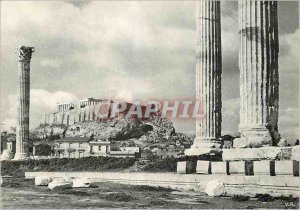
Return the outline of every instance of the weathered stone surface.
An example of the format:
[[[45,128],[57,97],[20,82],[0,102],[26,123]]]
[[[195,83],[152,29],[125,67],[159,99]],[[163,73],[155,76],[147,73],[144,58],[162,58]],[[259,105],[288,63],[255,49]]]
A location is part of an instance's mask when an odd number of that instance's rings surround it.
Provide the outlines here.
[[[278,144],[279,147],[287,147],[287,143],[286,139],[280,139],[280,140]]]
[[[195,156],[207,154],[213,154],[218,153],[222,150],[218,149],[212,148],[189,148],[191,149],[186,149],[184,153],[186,154],[184,155],[191,156]]]
[[[260,161],[253,161],[253,167],[254,175],[266,175],[271,176],[269,175],[274,176],[275,174],[275,168],[274,161],[264,160]]]
[[[222,116],[221,109],[222,105],[221,98],[221,76],[222,72],[221,47],[221,31],[220,8],[220,1],[196,1],[196,14],[197,52],[196,58],[197,62],[196,69],[196,99],[201,102],[201,110],[199,112],[202,116],[196,118],[196,137],[193,146],[184,153],[189,156],[207,154],[211,153],[211,148],[219,148],[220,146],[219,142],[217,142],[221,136],[221,126]]]
[[[243,161],[233,161],[229,162],[229,174],[245,174],[245,162]]]
[[[40,186],[46,186],[53,180],[49,177],[38,176],[36,177],[35,178],[35,185]]]
[[[3,151],[1,155],[1,161],[8,160],[10,160],[14,158],[14,153],[9,150],[3,150]]]
[[[177,173],[186,174],[195,173],[196,169],[196,162],[190,161],[179,161],[181,162],[177,162]]]
[[[278,52],[279,54],[277,1],[257,1],[239,0],[239,32],[241,45],[239,54],[240,60],[239,64],[240,76],[240,121],[239,130],[241,134],[241,138],[246,138],[241,142],[235,141],[235,147],[258,147],[268,145],[272,141],[272,145],[277,145],[280,136],[278,133],[278,115],[279,93]],[[254,34],[254,31],[259,32]]]
[[[287,160],[291,158],[292,152],[292,148],[290,147],[262,147],[260,148],[242,148],[224,149],[222,155],[222,159],[225,160]]]
[[[293,147],[292,148],[292,158],[290,159],[300,161],[300,145],[298,145]]]
[[[30,64],[32,53],[34,52],[34,48],[32,47],[21,46],[17,48],[18,58],[19,63],[18,64],[18,80],[19,78],[18,89],[19,90],[17,99],[18,103],[18,115],[17,119],[16,138],[16,150],[14,160],[24,160],[29,156],[28,151],[29,129],[29,119],[30,97]]]
[[[72,188],[72,183],[63,182],[55,183],[51,182],[50,184],[49,182],[48,188],[51,190],[63,189],[67,189]]]
[[[210,161],[206,161],[198,160],[197,162],[196,173],[201,174],[211,174],[211,163]]]
[[[73,186],[71,187],[76,188],[89,188],[91,185],[91,181],[89,179],[85,178],[77,178],[73,180]]]
[[[272,142],[271,136],[270,135],[268,131],[261,136],[257,136],[259,135],[256,133],[252,136],[245,137],[239,138],[234,139],[233,142],[233,148],[259,148],[265,146],[271,146]]]
[[[174,136],[174,141],[181,137],[175,134],[175,129],[172,122],[168,119],[164,117],[160,116],[152,116],[146,120],[134,119],[129,117],[123,116],[118,116],[120,117],[113,118],[106,121],[100,121],[94,120],[76,123],[71,125],[59,124],[43,124],[38,127],[31,132],[38,138],[43,138],[51,136],[51,135],[65,137],[89,137],[93,135],[94,138],[106,140],[121,140],[119,141],[128,140],[134,138],[139,139],[144,142],[149,142],[156,143],[161,142],[164,140],[171,140]],[[69,111],[72,112],[73,110]]]
[[[217,180],[213,180],[207,183],[205,187],[205,192],[208,196],[215,197],[223,195],[225,195],[226,191],[225,190],[225,185],[223,181],[221,180],[215,179]]]
[[[48,184],[48,188],[52,190],[59,189],[65,189],[72,188],[73,181],[71,180],[73,179],[71,179],[67,177],[63,178],[59,178],[55,179],[51,182]]]
[[[294,169],[293,165],[293,161],[288,160],[284,161],[284,160],[282,161],[275,161],[275,174],[276,176],[281,175],[292,175],[294,174],[293,169],[294,171],[293,167]]]
[[[211,170],[212,174],[228,174],[228,162],[223,161],[221,162],[211,162]]]

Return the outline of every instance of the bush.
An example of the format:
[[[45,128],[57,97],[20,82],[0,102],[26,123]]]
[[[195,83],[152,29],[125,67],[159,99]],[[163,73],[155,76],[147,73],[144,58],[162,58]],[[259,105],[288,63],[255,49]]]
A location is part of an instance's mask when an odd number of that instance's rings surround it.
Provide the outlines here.
[[[248,196],[238,195],[234,195],[232,198],[232,200],[240,202],[247,201],[251,198]]]
[[[275,200],[274,199],[274,197],[268,194],[256,194],[255,198],[259,198],[257,199],[262,202],[267,202]]]
[[[72,195],[81,196],[90,196],[90,194],[88,192],[84,191],[79,191],[71,189],[59,188],[57,188],[51,191],[56,193],[63,194]]]
[[[57,158],[55,159],[31,160],[19,161],[1,161],[1,175],[8,175],[16,177],[24,177],[26,171],[62,171],[66,172],[71,171],[108,171],[114,169],[122,169],[127,168],[135,164],[135,158],[127,158],[105,157],[85,157],[87,158],[73,159],[64,158],[62,159]]]
[[[140,185],[133,186],[133,189],[139,191],[151,191],[166,192],[171,192],[174,191],[170,188],[166,188],[158,186],[158,187],[153,186],[141,185]]]
[[[50,145],[46,144],[38,144],[40,145],[36,145],[35,148],[35,155],[42,156],[50,156],[52,152],[52,149]]]
[[[168,202],[161,200],[154,200],[149,202],[149,206],[161,206],[167,204]]]
[[[144,168],[143,166],[143,171],[154,172],[176,172],[177,162],[178,161],[176,158],[170,157],[171,158],[158,159],[160,158],[154,159],[152,159]]]
[[[281,196],[276,198],[276,199],[281,200],[287,201],[290,202],[299,202],[299,198],[296,198],[291,195],[289,196]]]
[[[104,198],[111,201],[127,202],[133,200],[134,200],[134,196],[133,198],[131,195],[123,193],[111,193],[107,195]]]

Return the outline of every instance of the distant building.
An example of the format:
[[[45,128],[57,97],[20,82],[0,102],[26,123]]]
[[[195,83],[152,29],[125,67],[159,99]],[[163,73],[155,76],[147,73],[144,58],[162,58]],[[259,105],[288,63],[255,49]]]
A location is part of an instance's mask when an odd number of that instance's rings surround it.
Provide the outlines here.
[[[87,98],[79,101],[79,105],[81,109],[82,108],[86,106],[96,105],[97,104],[105,100],[99,99],[95,99],[91,97],[92,98]]]
[[[76,137],[72,138],[66,138],[55,140],[54,139],[55,145],[55,147],[54,148],[56,156],[60,158],[78,158],[87,157],[91,155],[90,153],[90,149],[89,138],[81,138]]]
[[[141,156],[141,148],[137,147],[121,147],[119,149],[121,150],[117,151],[110,151],[110,156],[121,157],[131,157],[140,158]]]
[[[59,113],[60,112],[65,112],[73,109],[76,108],[76,105],[72,103],[58,103],[57,105]]]
[[[71,138],[66,138],[54,140],[55,144],[54,150],[55,152],[55,156],[61,158],[78,158],[94,156],[103,156],[126,157],[134,157],[139,158],[142,150],[138,147],[120,147],[118,151],[111,151],[111,145],[109,141],[91,140],[89,138],[73,137],[69,137]]]
[[[91,141],[89,142],[91,154],[93,156],[105,156],[109,155],[110,151],[110,142],[108,141]]]

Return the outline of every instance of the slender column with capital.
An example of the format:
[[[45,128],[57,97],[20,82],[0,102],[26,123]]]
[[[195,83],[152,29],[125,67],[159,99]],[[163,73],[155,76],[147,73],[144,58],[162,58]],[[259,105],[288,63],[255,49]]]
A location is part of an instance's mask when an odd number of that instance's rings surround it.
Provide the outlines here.
[[[277,1],[257,1],[239,0],[239,7],[240,43],[240,58],[239,62],[240,76],[240,121],[239,130],[242,137],[234,140],[234,147],[257,147],[275,145],[279,139],[278,128],[278,113],[279,91],[278,58],[279,47],[278,38],[278,28],[277,5]]]
[[[196,137],[191,148],[185,151],[185,155],[197,155],[209,153],[220,147],[219,139],[221,136],[221,123],[222,119],[221,110],[222,105],[221,96],[221,77],[222,71],[221,48],[221,28],[220,5],[220,1],[201,0],[196,2],[196,31],[197,35],[196,58],[196,97],[200,102],[202,106],[202,112],[201,110],[202,117],[196,119]]]
[[[18,58],[19,63],[18,64],[18,78],[19,82],[18,91],[18,117],[17,121],[16,140],[16,151],[14,159],[17,160],[21,160],[25,159],[29,156],[28,151],[29,129],[29,119],[30,97],[30,63],[32,54],[34,51],[34,47],[28,47],[22,46],[17,48]]]

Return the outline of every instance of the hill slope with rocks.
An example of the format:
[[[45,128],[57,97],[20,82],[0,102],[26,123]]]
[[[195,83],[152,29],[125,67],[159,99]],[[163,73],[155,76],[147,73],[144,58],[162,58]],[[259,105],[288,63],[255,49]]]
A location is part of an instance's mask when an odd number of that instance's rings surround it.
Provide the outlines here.
[[[142,147],[157,143],[177,142],[179,144],[188,144],[192,142],[191,138],[182,134],[177,134],[172,122],[167,118],[155,115],[145,120],[142,120],[134,118],[130,118],[123,116],[119,116],[115,118],[104,121],[93,121],[79,122],[72,125],[56,124],[50,125],[46,124],[42,124],[31,132],[31,133],[39,139],[57,138],[78,137],[90,137],[91,139],[115,141],[120,142],[128,142],[128,146],[132,144]]]

